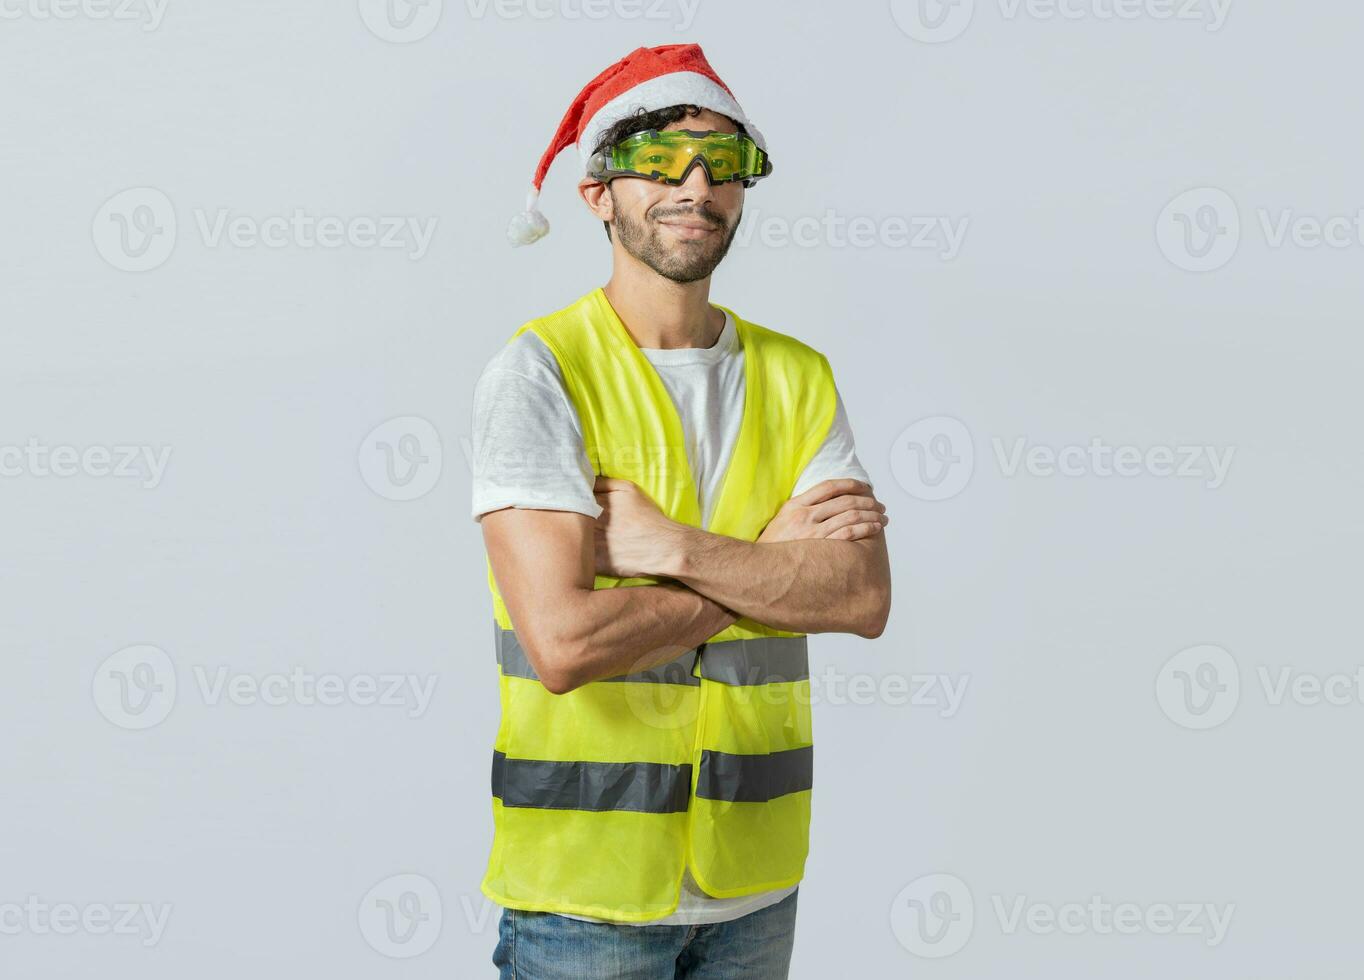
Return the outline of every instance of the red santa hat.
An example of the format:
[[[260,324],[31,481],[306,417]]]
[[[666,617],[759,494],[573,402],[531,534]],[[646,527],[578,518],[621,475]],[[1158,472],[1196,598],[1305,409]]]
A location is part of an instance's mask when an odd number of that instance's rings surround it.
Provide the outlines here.
[[[612,125],[641,111],[651,111],[675,105],[694,105],[720,113],[743,125],[756,144],[766,152],[765,140],[740,107],[732,92],[712,69],[698,44],[673,44],[650,48],[640,47],[598,75],[573,100],[535,172],[525,211],[512,219],[507,234],[513,246],[531,244],[548,234],[550,224],[536,206],[543,181],[556,155],[573,144],[577,146],[584,175],[597,141]]]

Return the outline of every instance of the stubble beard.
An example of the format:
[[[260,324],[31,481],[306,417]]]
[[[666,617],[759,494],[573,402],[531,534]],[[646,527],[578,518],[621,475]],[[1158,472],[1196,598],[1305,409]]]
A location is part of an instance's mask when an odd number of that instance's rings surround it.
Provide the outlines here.
[[[705,239],[692,241],[677,239],[668,242],[657,218],[645,217],[644,221],[635,221],[617,203],[612,190],[613,203],[616,204],[612,226],[623,248],[632,256],[665,278],[678,283],[690,283],[709,277],[726,255],[737,232],[738,220],[725,233],[708,235]],[[715,227],[724,228],[724,219],[713,211],[703,210],[664,211],[662,217],[690,217],[710,221]]]

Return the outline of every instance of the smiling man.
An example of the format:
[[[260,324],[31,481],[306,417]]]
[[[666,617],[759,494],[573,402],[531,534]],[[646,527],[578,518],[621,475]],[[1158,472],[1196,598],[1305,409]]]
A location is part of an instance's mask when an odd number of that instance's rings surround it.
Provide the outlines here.
[[[891,604],[884,507],[872,494],[827,358],[796,339],[749,321],[709,299],[711,275],[731,246],[747,189],[773,171],[765,140],[694,44],[638,49],[595,78],[575,100],[538,167],[527,210],[508,229],[513,244],[530,244],[549,231],[535,204],[545,175],[557,153],[576,144],[583,168],[579,194],[605,228],[614,259],[611,279],[569,306],[523,325],[485,368],[475,391],[473,514],[481,522],[488,562],[502,710],[492,761],[494,840],[482,891],[504,907],[494,960],[504,979],[786,978],[808,842],[813,752],[806,634],[843,631],[874,639],[883,631]]]

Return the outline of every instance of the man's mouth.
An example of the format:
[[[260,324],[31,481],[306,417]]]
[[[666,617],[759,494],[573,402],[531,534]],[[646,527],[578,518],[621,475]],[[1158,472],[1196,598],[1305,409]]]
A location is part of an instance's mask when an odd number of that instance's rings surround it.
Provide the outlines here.
[[[678,237],[689,240],[700,239],[716,231],[716,227],[712,224],[694,219],[663,219],[659,223],[668,228]]]

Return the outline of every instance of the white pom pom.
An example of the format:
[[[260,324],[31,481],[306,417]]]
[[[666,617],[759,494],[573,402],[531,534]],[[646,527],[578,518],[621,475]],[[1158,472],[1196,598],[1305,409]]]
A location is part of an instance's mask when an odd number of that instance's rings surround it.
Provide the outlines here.
[[[537,207],[538,191],[532,188],[527,197],[526,210],[514,217],[508,226],[507,237],[512,246],[529,245],[546,236],[550,229],[548,221]]]

